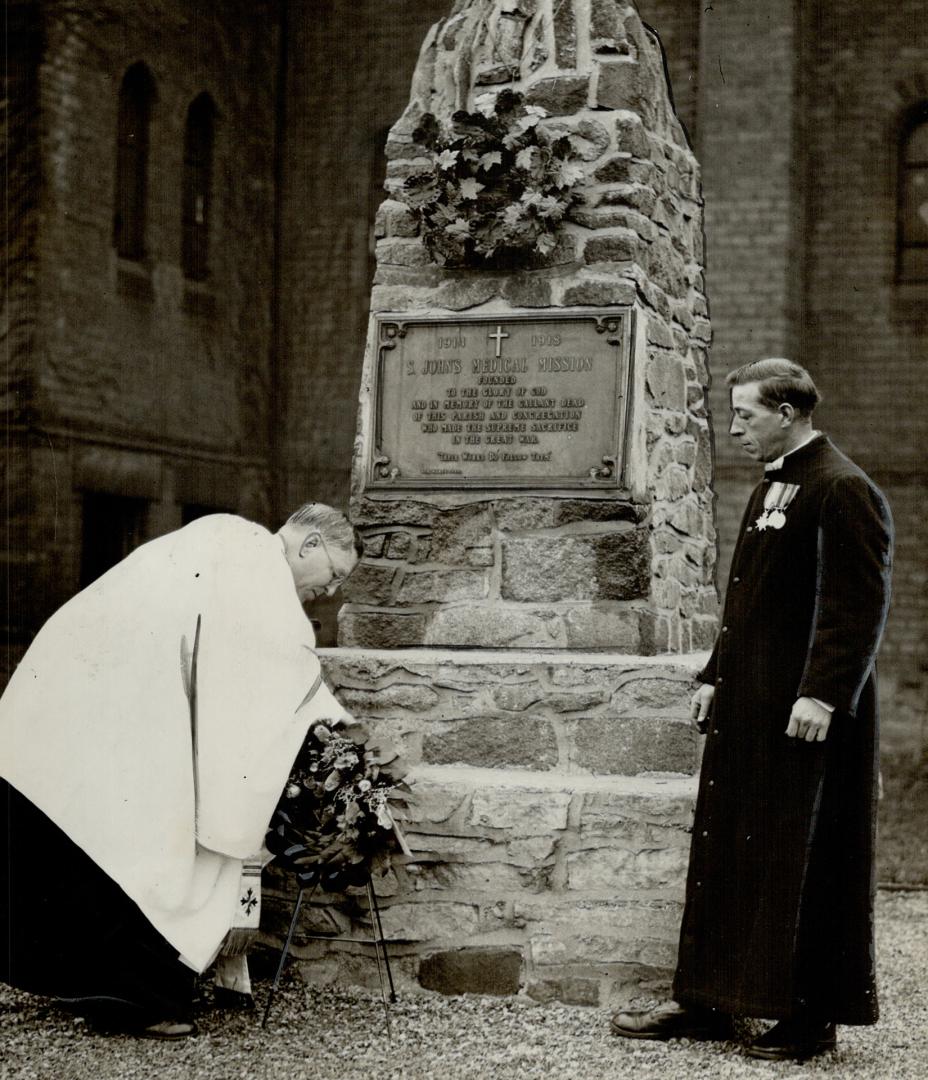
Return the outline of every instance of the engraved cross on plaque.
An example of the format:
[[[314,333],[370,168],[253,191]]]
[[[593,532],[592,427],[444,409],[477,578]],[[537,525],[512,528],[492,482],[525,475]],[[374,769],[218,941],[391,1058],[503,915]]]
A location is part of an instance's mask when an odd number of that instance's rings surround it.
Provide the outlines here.
[[[496,342],[496,348],[495,355],[498,359],[501,354],[501,346],[502,340],[511,336],[507,333],[503,332],[501,326],[498,325],[495,333],[488,334],[488,339],[494,339]]]

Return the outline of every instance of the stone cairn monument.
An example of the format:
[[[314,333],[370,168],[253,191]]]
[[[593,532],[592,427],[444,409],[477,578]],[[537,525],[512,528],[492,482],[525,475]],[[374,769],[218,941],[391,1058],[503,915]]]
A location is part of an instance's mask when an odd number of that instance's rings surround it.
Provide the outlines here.
[[[393,965],[401,980],[448,992],[526,992],[539,999],[606,1004],[661,983],[675,960],[698,746],[687,716],[693,677],[716,630],[710,434],[705,397],[709,330],[703,280],[702,212],[698,167],[671,104],[660,44],[630,4],[608,0],[459,0],[423,43],[408,108],[389,135],[387,192],[377,218],[377,264],[363,374],[350,515],[365,537],[365,558],[346,586],[338,649],[325,651],[327,677],[348,709],[400,744],[411,763],[416,800],[405,830],[414,855],[378,884]],[[473,252],[474,227],[452,207],[432,233],[414,193],[424,172],[456,168],[452,140],[471,123],[459,113],[491,112],[501,99],[515,147],[526,133],[563,156],[563,187],[576,197],[532,251]],[[309,980],[376,977],[369,948],[304,940],[293,948]],[[350,930],[345,908],[310,912],[302,929]],[[476,186],[458,181],[463,202],[492,186],[493,155],[473,165]],[[561,210],[530,195],[539,214]]]

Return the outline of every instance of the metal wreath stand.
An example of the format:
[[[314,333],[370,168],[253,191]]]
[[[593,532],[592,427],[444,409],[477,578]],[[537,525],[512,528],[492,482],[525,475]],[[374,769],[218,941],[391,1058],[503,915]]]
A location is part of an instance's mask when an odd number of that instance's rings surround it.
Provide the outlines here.
[[[388,1037],[392,1037],[388,1005],[387,986],[389,986],[389,1003],[395,1003],[397,999],[384,936],[379,906],[370,871],[365,868],[363,872],[363,884],[365,888],[371,920],[372,934],[370,938],[351,937],[327,934],[305,934],[308,939],[357,943],[374,945],[382,1000]],[[292,942],[305,893],[309,889],[308,901],[325,883],[353,884],[350,879],[345,880],[346,874],[344,869],[332,866],[318,865],[295,872],[299,887],[286,936],[271,989],[268,996],[262,1020],[262,1029],[266,1026],[273,1000],[277,990]]]

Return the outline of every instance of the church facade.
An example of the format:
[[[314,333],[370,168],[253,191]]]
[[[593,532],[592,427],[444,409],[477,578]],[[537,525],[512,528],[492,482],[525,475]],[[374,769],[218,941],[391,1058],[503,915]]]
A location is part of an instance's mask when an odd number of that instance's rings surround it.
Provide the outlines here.
[[[452,0],[331,0],[306,6],[285,0],[198,5],[172,0],[86,2],[9,3],[7,185],[8,189],[5,368],[7,669],[51,611],[135,544],[213,510],[232,510],[269,524],[307,497],[344,504],[347,498],[387,130],[404,109],[418,48],[431,24],[448,13]],[[928,14],[924,0],[822,0],[754,5],[685,0],[640,0],[639,11],[662,37],[677,110],[702,167],[714,385],[715,468],[722,582],[737,521],[755,474],[728,441],[724,371],[761,355],[787,355],[809,366],[825,396],[819,423],[888,492],[899,532],[896,594],[881,660],[887,745],[914,752],[924,747],[928,669],[925,433],[928,397],[922,369],[928,350]],[[324,631],[334,641],[334,611],[327,612]]]

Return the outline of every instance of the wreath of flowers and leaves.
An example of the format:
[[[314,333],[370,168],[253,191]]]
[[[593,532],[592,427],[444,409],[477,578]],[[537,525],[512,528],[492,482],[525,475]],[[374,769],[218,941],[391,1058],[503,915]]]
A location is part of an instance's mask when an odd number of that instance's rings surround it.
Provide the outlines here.
[[[532,254],[546,256],[555,249],[558,228],[569,208],[580,200],[576,188],[585,175],[569,136],[546,131],[539,123],[547,114],[543,108],[525,104],[522,95],[507,88],[497,94],[489,93],[476,98],[474,112],[458,111],[451,116],[450,125],[442,125],[431,112],[423,115],[412,139],[427,149],[432,161],[431,169],[409,176],[398,194],[417,218],[427,248],[434,260],[450,265],[485,265],[506,256]]]
[[[372,741],[365,726],[355,721],[346,726],[337,721],[321,721],[312,727],[293,765],[288,782],[272,818],[266,840],[267,846],[285,867],[296,872],[303,885],[337,878],[340,884],[361,884],[374,865],[387,866],[391,853],[398,848],[408,852],[400,823],[408,806],[409,787],[403,780],[407,767],[395,749],[385,740]]]

